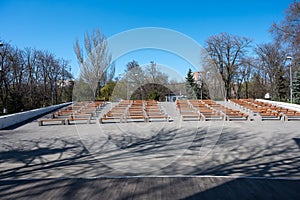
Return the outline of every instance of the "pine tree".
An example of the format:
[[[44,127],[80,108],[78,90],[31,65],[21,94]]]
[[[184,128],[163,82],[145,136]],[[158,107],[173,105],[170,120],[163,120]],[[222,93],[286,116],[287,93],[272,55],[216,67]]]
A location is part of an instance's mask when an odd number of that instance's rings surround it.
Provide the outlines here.
[[[193,77],[193,73],[191,69],[189,69],[186,77],[186,88],[187,98],[190,99],[196,99],[197,97],[195,89],[196,84],[194,79]]]
[[[286,99],[287,95],[287,85],[286,78],[284,78],[284,73],[282,69],[280,68],[276,74],[275,84],[276,88],[276,94],[275,92],[276,97],[275,97],[276,99],[274,100],[278,100],[281,101],[285,99]]]
[[[193,73],[191,69],[189,69],[186,78],[186,84],[187,98],[190,99],[209,99],[209,92],[208,87],[205,81],[202,79],[199,84],[196,83],[194,78]]]
[[[297,71],[296,74],[295,79],[293,81],[293,93],[294,99],[296,104],[300,104],[300,71]]]

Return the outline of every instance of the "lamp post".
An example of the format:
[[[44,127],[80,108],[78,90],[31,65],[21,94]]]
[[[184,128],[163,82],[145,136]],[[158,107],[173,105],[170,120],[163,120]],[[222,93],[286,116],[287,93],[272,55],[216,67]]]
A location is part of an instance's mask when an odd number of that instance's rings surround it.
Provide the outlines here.
[[[293,101],[293,90],[292,85],[293,87],[292,80],[293,82],[292,77],[292,57],[291,56],[287,56],[286,59],[291,61],[289,62],[290,76],[290,103],[294,102]]]
[[[200,99],[202,100],[203,99],[203,95],[202,82],[202,77],[200,80]]]
[[[201,73],[203,72],[198,72],[198,79],[200,90],[200,99],[201,101],[203,97],[202,84],[202,78],[203,78]]]

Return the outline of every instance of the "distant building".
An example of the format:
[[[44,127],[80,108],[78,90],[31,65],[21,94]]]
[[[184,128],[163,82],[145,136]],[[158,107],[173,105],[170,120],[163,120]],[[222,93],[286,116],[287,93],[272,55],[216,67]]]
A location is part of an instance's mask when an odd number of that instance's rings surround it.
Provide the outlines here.
[[[201,83],[205,78],[205,72],[203,71],[196,71],[198,72],[194,72],[193,75],[194,81],[195,79],[196,84],[200,85]]]
[[[186,96],[182,95],[177,95],[173,93],[172,93],[167,96],[166,97],[166,102],[175,102],[177,100],[187,99]]]
[[[177,84],[172,84],[168,85],[168,88],[172,91],[166,96],[165,97],[166,101],[171,102],[175,102],[176,100],[185,99],[186,99],[185,83],[175,83]]]

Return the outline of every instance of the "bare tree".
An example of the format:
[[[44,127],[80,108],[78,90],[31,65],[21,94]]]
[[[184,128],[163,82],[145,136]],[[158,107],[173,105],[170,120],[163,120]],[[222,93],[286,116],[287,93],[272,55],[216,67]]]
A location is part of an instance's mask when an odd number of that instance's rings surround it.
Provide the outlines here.
[[[109,65],[111,61],[111,56],[108,52],[107,46],[107,42],[106,38],[103,33],[100,32],[100,30],[94,30],[91,35],[88,33],[85,34],[84,39],[84,50],[80,45],[77,39],[75,43],[74,50],[81,68],[80,75],[81,79],[90,85],[91,88],[94,92],[95,99],[99,94],[101,87],[103,87],[107,81],[107,77],[112,77],[107,75],[107,70],[106,70]],[[112,72],[114,73],[114,69]]]
[[[297,63],[298,62],[300,61],[300,2],[295,0],[294,2],[290,4],[288,8],[285,12],[285,18],[279,23],[274,23],[271,28],[271,34],[272,32],[275,37],[276,42],[277,41],[281,41],[287,44],[288,44],[288,48],[289,54],[293,55]]]
[[[279,76],[283,76],[288,77],[289,75],[288,70],[285,66],[286,57],[286,53],[278,42],[274,42],[276,43],[269,43],[258,45],[255,49],[255,51],[258,57],[258,62],[260,66],[261,64],[261,69],[263,74],[263,78],[265,82],[265,87],[272,97],[280,96],[278,94],[279,89],[278,80]]]
[[[146,80],[149,84],[149,82],[160,84],[163,85],[168,83],[168,75],[159,70],[158,67],[154,61],[151,61],[149,66],[148,64],[145,69],[145,74],[148,79]]]
[[[14,109],[17,110],[21,110],[23,107],[22,96],[24,93],[24,78],[23,74],[25,73],[25,68],[24,61],[22,55],[22,51],[16,48],[15,48],[11,51],[10,60],[10,64],[11,72],[8,77],[9,83],[9,88],[8,93],[11,99],[11,103]]]
[[[235,36],[231,35],[227,33],[221,33],[221,34],[214,36],[209,37],[206,41],[206,49],[208,53],[211,57],[217,67],[218,71],[221,75],[224,82],[225,88],[225,92],[226,98],[231,98],[231,92],[234,75],[237,73],[237,70],[241,62],[247,51],[247,49],[252,41],[251,39],[245,37]]]
[[[68,62],[62,59],[58,59],[52,54],[48,52],[29,48],[25,48],[25,50],[19,49],[10,45],[11,44],[4,43],[0,49],[0,84],[1,88],[0,93],[0,112],[5,113],[12,113],[50,105],[53,103],[58,103],[62,102],[62,98],[58,95],[58,87],[56,87],[58,83],[64,80],[65,76],[69,80],[73,79],[71,73],[67,71]],[[62,88],[61,90],[71,89],[72,85],[69,87]],[[70,101],[72,98],[66,98],[65,101]]]
[[[236,84],[236,90],[234,90],[235,94],[235,97],[238,99],[242,97],[244,98],[248,98],[249,96],[249,82],[252,76],[252,74],[254,66],[254,59],[250,57],[247,57],[242,59],[240,64],[235,75],[234,76],[234,81]],[[245,93],[243,95],[242,92],[243,88],[245,91]]]
[[[1,93],[0,98],[1,96],[1,102],[3,110],[3,111],[1,112],[6,113],[7,106],[8,102],[7,102],[9,95],[9,90],[11,70],[11,52],[13,51],[13,47],[9,44],[5,43],[4,42],[0,48],[1,51],[0,56],[1,67],[0,72],[0,79]]]

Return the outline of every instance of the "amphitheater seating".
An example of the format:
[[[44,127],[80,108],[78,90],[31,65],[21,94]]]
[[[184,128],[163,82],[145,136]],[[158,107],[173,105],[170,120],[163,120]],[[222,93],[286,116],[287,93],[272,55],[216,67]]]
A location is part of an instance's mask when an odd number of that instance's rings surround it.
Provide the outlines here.
[[[176,100],[176,107],[181,117],[181,121],[192,121],[225,120],[229,121],[238,120],[252,120],[252,115],[256,115],[255,120],[259,119],[264,120],[300,120],[300,112],[298,111],[269,103],[258,101],[251,99],[230,99],[229,101],[240,109],[234,109],[230,108],[225,104],[220,104],[212,100],[197,100]],[[170,121],[170,117],[161,105],[161,104],[153,100],[123,100],[104,114],[99,120],[100,123],[113,122],[125,123],[134,122]],[[95,101],[97,102],[88,101],[78,102],[71,105],[46,116],[38,121],[39,127],[48,124],[61,124],[66,125],[76,123],[90,123],[97,117],[104,106],[106,102]]]
[[[90,123],[94,116],[95,117],[96,117],[98,113],[105,104],[105,102],[103,101],[94,101],[96,102],[88,101],[84,101],[80,102],[77,102],[56,112],[49,115],[47,115],[43,118],[38,120],[38,122],[39,126],[43,126],[46,122],[49,123],[53,124],[53,122],[62,122],[59,124],[67,125],[71,124],[70,122],[86,121],[88,123]]]
[[[215,101],[211,100],[178,100],[176,103],[178,109],[181,115],[183,121],[188,119],[193,120],[205,120],[203,121],[212,120],[229,120],[227,121],[236,120],[248,120],[250,116],[244,113],[239,110],[234,110],[217,103]]]
[[[258,115],[260,116],[262,120],[270,120],[274,119],[279,120],[281,119],[286,120],[300,120],[300,112],[295,110],[282,107],[274,105],[270,103],[262,102],[251,99],[238,99],[240,100],[235,99],[231,99],[229,100],[235,104],[235,105],[239,106],[243,109],[248,109],[248,111]]]
[[[198,121],[201,120],[201,116],[199,112],[190,105],[187,100],[177,100],[176,103],[177,108],[181,116],[182,121],[191,120],[195,121],[194,120]]]
[[[214,110],[205,103],[207,102],[196,100],[180,100],[177,104],[177,106],[180,112],[183,121],[184,120],[205,120],[203,121],[210,120],[218,120],[223,119],[223,115],[219,112],[215,110]],[[206,103],[210,103],[212,102],[208,102]]]
[[[134,100],[133,100],[123,100],[116,106],[109,111],[102,117],[99,120],[100,123],[102,123],[113,120],[116,122],[148,122],[161,120],[164,121],[169,121],[170,117],[160,108],[157,101]]]
[[[153,101],[149,100],[151,101],[145,101],[145,107],[146,121],[150,122],[151,121],[158,121],[156,120],[169,121],[170,119],[170,118],[167,113],[164,112],[159,105],[157,101]]]
[[[134,122],[141,121],[147,122],[146,117],[144,109],[144,102],[140,100],[136,100],[138,101],[133,101],[131,105],[128,108],[125,113],[124,118],[125,122],[130,122],[130,121]]]
[[[123,122],[125,113],[130,105],[131,105],[132,101],[124,100],[123,100],[116,106],[111,109],[99,119],[99,123],[110,122]]]

